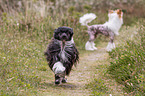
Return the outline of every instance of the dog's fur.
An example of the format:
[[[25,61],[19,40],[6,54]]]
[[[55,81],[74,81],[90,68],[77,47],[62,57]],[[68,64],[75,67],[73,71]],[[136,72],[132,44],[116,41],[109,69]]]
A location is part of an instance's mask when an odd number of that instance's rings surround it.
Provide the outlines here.
[[[110,38],[110,40],[106,49],[108,51],[112,51],[113,48],[115,48],[115,45],[113,41],[114,41],[114,37],[115,35],[119,35],[119,33],[118,32],[123,23],[123,14],[122,10],[118,9],[114,11],[113,10],[109,10],[108,16],[109,18],[108,22],[104,23],[105,24],[93,25],[90,26],[87,24],[96,18],[96,15],[92,13],[90,13],[86,14],[80,18],[80,22],[83,26],[84,25],[88,27],[88,33],[90,37],[89,38],[89,42],[88,40],[85,46],[86,50],[97,50],[97,47],[96,49],[94,41],[98,34],[102,34],[106,36],[109,36]]]
[[[55,74],[55,84],[60,84],[62,81],[62,83],[66,82],[65,75],[69,75],[69,74],[71,70],[73,65],[77,65],[76,64],[79,59],[79,54],[75,46],[73,39],[73,29],[68,27],[60,27],[57,29],[55,29],[53,38],[52,39],[50,43],[47,48],[46,53],[45,51],[46,58],[48,62],[48,64],[50,68]]]

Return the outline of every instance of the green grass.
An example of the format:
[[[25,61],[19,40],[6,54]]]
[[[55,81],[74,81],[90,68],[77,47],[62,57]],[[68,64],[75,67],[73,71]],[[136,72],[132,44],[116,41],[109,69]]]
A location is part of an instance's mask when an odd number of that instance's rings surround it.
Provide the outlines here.
[[[48,68],[47,63],[44,56],[44,51],[46,47],[48,42],[44,42],[45,39],[49,40],[48,39],[50,38],[48,34],[49,33],[43,32],[46,31],[41,29],[41,23],[39,26],[38,23],[33,27],[27,29],[27,27],[21,28],[21,23],[18,27],[16,23],[10,23],[12,22],[7,23],[4,22],[1,28],[0,33],[1,33],[0,38],[1,43],[0,46],[0,57],[3,59],[0,59],[1,64],[0,65],[0,89],[1,87],[0,91],[1,95],[21,95],[28,94],[26,95],[35,94],[38,92],[34,89],[36,88],[40,85],[41,79],[42,81],[43,76],[40,75],[40,73],[44,73],[45,70],[46,72]]]

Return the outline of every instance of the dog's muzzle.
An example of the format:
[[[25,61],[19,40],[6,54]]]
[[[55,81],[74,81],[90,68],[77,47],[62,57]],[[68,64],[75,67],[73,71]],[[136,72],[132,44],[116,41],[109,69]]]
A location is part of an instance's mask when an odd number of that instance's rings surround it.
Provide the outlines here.
[[[69,38],[68,37],[65,33],[63,33],[60,38],[61,38],[62,41],[66,40],[65,41]]]

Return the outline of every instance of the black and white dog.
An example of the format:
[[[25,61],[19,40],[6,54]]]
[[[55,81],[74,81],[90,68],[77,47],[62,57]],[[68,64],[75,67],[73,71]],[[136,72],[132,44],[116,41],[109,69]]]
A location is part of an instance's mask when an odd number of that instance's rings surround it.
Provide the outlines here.
[[[45,51],[46,58],[48,62],[48,64],[51,70],[54,72],[55,76],[55,84],[60,84],[61,82],[64,83],[66,82],[65,75],[69,75],[69,74],[71,70],[73,65],[77,65],[76,64],[79,59],[79,53],[75,46],[73,39],[73,29],[68,27],[60,27],[57,29],[55,29],[53,38],[52,39],[50,43],[47,48],[46,53]]]

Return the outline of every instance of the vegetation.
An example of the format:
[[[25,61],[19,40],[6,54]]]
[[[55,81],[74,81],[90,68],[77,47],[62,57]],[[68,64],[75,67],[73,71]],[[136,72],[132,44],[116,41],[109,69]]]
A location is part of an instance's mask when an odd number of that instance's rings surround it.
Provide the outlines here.
[[[136,35],[133,40],[128,40],[126,41],[124,46],[117,47],[116,49],[109,53],[110,57],[110,58],[114,59],[111,61],[111,64],[108,69],[109,74],[119,83],[124,85],[124,89],[127,93],[132,94],[139,96],[143,96],[145,92],[145,74],[145,39],[145,27],[144,22],[140,23],[144,25],[140,26],[136,34]]]
[[[138,18],[143,18],[145,15],[144,10],[145,12],[144,0],[137,1],[135,0],[100,0],[39,0],[1,0],[0,3],[0,65],[0,95],[4,96],[11,95],[34,95],[38,94],[37,88],[38,89],[45,86],[42,82],[44,78],[50,79],[53,77],[46,77],[53,74],[50,71],[44,56],[44,52],[48,43],[53,35],[54,29],[60,26],[69,26],[73,28],[75,33],[74,36],[74,40],[79,51],[84,54],[84,45],[88,39],[88,35],[86,31],[87,29],[79,24],[79,18],[84,14],[89,12],[94,13],[99,17],[90,24],[103,23],[107,20],[107,13],[108,9],[115,9],[119,8],[123,9],[124,13],[124,26],[129,25],[135,24]],[[144,91],[144,74],[144,46],[144,26],[142,26],[138,32],[141,32],[139,36],[141,40],[128,41],[124,47],[116,48],[113,52],[109,53],[112,58],[117,58],[119,59],[114,59],[109,68],[108,71],[116,80],[118,82],[125,85],[127,89],[126,92],[135,92],[133,93],[140,92],[136,95],[143,93]],[[96,92],[101,92],[104,94],[107,87],[101,83],[101,85],[93,89],[93,93],[101,94]],[[100,36],[95,42],[104,41],[104,37]],[[94,83],[100,84],[100,80],[95,79]],[[119,71],[120,72],[125,72],[124,75],[120,75]],[[112,74],[118,70],[119,70],[118,74]],[[122,65],[125,67],[118,67]],[[104,87],[101,91],[100,88]],[[99,42],[95,44],[100,44]]]

